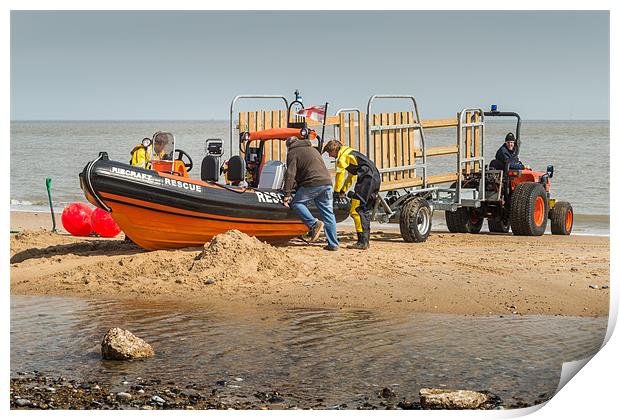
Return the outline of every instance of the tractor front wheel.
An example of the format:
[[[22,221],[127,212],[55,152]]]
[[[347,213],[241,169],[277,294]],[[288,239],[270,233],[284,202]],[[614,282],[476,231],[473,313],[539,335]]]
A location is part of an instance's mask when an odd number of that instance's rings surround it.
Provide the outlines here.
[[[461,207],[454,211],[445,210],[445,214],[446,222],[448,229],[451,233],[469,233],[476,234],[481,231],[484,219],[473,209],[465,207]]]
[[[573,227],[573,209],[569,202],[556,202],[555,206],[550,210],[551,230],[552,234],[557,235],[570,235]]]
[[[404,204],[400,212],[400,231],[405,242],[422,242],[426,241],[431,231],[432,221],[432,212],[427,200],[421,197],[415,197]]]
[[[510,224],[514,235],[523,236],[539,236],[544,234],[547,225],[547,221],[549,210],[549,205],[545,189],[542,184],[531,182],[524,182],[516,185],[511,197]]]
[[[508,233],[510,229],[510,220],[504,218],[500,216],[488,217],[488,227],[490,232],[499,233]]]

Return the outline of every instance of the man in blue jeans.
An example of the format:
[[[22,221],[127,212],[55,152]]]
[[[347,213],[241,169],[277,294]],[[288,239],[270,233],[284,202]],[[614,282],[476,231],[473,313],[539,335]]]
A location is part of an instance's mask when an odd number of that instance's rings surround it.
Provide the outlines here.
[[[290,137],[286,140],[287,152],[287,168],[284,180],[284,196],[283,201],[284,205],[293,209],[309,229],[308,235],[311,241],[316,241],[323,227],[324,229],[328,244],[325,249],[332,251],[338,250],[339,245],[336,230],[336,221],[333,209],[333,190],[331,177],[320,154],[312,145],[309,139],[299,139],[295,137]],[[313,216],[306,204],[312,200],[319,211],[322,222]],[[297,186],[295,196],[292,198],[292,189]]]

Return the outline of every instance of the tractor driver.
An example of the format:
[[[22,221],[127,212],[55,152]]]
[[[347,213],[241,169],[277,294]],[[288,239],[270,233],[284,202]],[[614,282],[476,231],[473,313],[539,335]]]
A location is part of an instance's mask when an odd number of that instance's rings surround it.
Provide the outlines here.
[[[518,153],[516,149],[516,141],[515,137],[513,133],[510,132],[506,135],[504,144],[500,147],[496,153],[495,158],[502,166],[496,169],[504,169],[509,161],[510,163],[509,169],[517,170],[530,169],[521,163],[518,157]]]

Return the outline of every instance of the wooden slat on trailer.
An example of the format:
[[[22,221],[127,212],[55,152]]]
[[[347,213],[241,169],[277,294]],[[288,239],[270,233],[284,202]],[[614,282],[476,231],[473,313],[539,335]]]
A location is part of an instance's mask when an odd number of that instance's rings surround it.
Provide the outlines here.
[[[247,131],[251,132],[256,131],[256,113],[254,112],[248,112],[248,116],[247,114],[248,120],[248,129]],[[255,142],[250,142],[250,144],[254,143]]]
[[[403,153],[402,134],[402,129],[397,129],[395,133],[395,138],[396,166],[405,166],[405,161]],[[394,124],[399,125],[401,124],[401,114],[398,112],[394,114]],[[396,179],[403,179],[405,171],[399,171],[396,175]]]
[[[415,156],[411,156],[411,151],[415,150],[415,129],[411,128],[407,128],[409,145],[410,155],[410,164],[415,166]],[[407,124],[413,124],[415,121],[414,117],[413,112],[407,112]],[[411,169],[409,173],[409,178],[415,178],[415,169]]]
[[[386,191],[403,188],[415,187],[419,187],[423,185],[422,177],[416,177],[414,178],[401,180],[382,183],[381,186],[380,191]],[[445,183],[451,183],[457,180],[457,173],[444,173],[446,174],[433,175],[427,177],[427,181],[428,185],[433,185]]]
[[[480,150],[480,127],[474,127],[474,145],[473,156],[477,157],[480,156],[481,151]],[[480,121],[480,117],[479,112],[475,112],[474,115],[474,122],[477,123]],[[480,170],[480,166],[479,162],[474,162],[474,172],[478,172]]]
[[[382,155],[381,164],[381,168],[389,168],[390,166],[388,154],[388,134],[386,130],[381,130],[381,157]],[[380,125],[388,125],[387,113],[380,113]],[[391,180],[390,174],[382,174],[382,182]]]
[[[360,153],[366,153],[365,136],[364,125],[365,117],[363,113],[358,114],[359,121],[358,119],[358,129],[359,149]]]
[[[273,147],[274,143],[273,141],[266,141],[265,144],[264,149],[264,153],[266,160],[271,160],[273,151]],[[262,111],[263,117],[263,129],[268,129],[272,128],[271,121],[271,113],[268,111],[264,111],[263,113]]]
[[[355,139],[355,125],[354,116],[352,112],[350,112],[348,116],[348,120],[349,128],[348,132],[349,134],[348,145],[354,149],[359,151],[359,149],[356,144]]]
[[[471,158],[471,150],[472,132],[471,127],[465,127],[465,158]],[[470,175],[471,171],[471,163],[465,163],[465,173]],[[471,113],[467,111],[465,118],[465,123],[470,123],[471,117]]]
[[[409,129],[401,130],[401,133],[403,144],[404,163],[408,166],[412,165],[414,161],[414,157],[410,155],[410,150],[409,143]],[[403,173],[403,179],[409,179],[413,177],[413,170],[404,170]],[[400,120],[402,124],[407,124],[408,117],[406,112],[400,112]]]
[[[427,148],[427,157],[440,156],[444,156],[452,154],[456,154],[458,151],[458,146],[440,146]],[[422,149],[415,149],[415,157],[422,157]]]
[[[326,119],[326,125],[338,125],[340,121],[340,117],[335,115],[331,116],[327,116]],[[306,125],[309,127],[321,126],[324,124],[321,122],[317,121],[307,118],[306,121]]]
[[[281,142],[279,142],[280,154],[279,153],[280,161],[285,162],[286,162],[286,144]],[[285,127],[287,126],[286,121],[286,115],[289,113],[285,110],[282,110],[278,111],[280,115],[280,128]]]
[[[382,163],[380,138],[378,130],[371,133],[373,138],[372,137],[371,145],[374,149],[374,160],[375,164],[378,168],[382,167],[381,164]],[[380,125],[380,116],[376,114],[372,116],[373,120],[373,125]]]
[[[339,138],[343,145],[347,145],[347,143],[345,139],[345,115],[346,114],[343,113],[339,114]]]
[[[387,135],[388,142],[387,146],[388,150],[388,157],[389,167],[393,168],[397,166],[397,162],[395,148],[396,142],[395,129],[390,129],[387,131],[388,137]],[[387,121],[388,125],[395,125],[394,113],[388,113],[387,116]],[[398,178],[396,173],[393,172],[390,176],[391,180],[395,180]]]
[[[247,114],[245,113],[240,113],[239,116],[239,130],[240,134],[241,132],[250,131],[248,130],[247,121]],[[229,152],[232,154],[232,151]]]
[[[455,118],[451,119],[447,119],[429,120],[422,120],[422,124],[424,129],[437,128],[444,128],[457,127],[459,121]]]

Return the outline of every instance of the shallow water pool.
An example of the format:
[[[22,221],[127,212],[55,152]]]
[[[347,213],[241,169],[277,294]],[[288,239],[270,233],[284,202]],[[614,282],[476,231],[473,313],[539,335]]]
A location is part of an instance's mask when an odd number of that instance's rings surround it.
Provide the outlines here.
[[[603,342],[608,318],[553,317],[549,316],[479,317],[429,314],[394,315],[362,310],[332,310],[307,308],[265,313],[226,313],[205,307],[174,308],[169,305],[119,302],[68,298],[11,296],[11,377],[22,371],[40,371],[48,375],[99,381],[120,392],[138,378],[158,379],[180,385],[189,383],[210,384],[226,380],[225,391],[239,397],[250,396],[259,391],[276,390],[301,407],[310,407],[318,401],[324,406],[347,404],[350,408],[367,398],[375,398],[382,388],[391,387],[400,399],[416,400],[421,387],[444,387],[490,391],[503,399],[505,407],[531,405],[551,397],[557,387],[563,362],[584,358],[596,352]],[[122,362],[100,360],[100,344],[103,336],[110,327],[126,328],[153,345],[157,356],[144,361]]]

